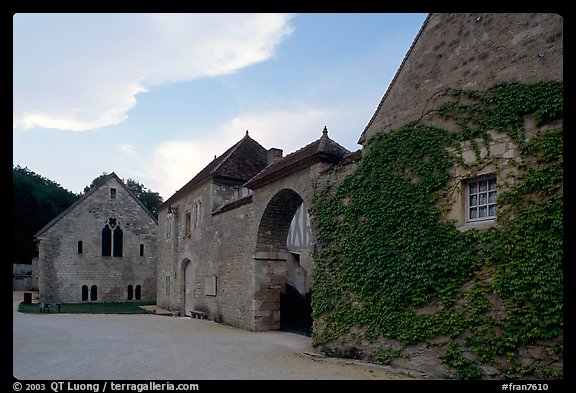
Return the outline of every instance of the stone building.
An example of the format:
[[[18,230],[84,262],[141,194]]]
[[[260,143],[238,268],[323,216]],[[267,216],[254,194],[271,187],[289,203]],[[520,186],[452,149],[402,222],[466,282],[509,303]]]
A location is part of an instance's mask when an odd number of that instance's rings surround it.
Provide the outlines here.
[[[152,301],[156,300],[157,230],[157,220],[115,173],[110,173],[67,209],[51,221],[35,235],[38,247],[38,259],[36,263],[38,271],[38,289],[41,302],[75,303],[94,302]]]
[[[314,181],[321,169],[328,167],[348,155],[348,151],[329,138],[326,129],[320,139],[295,152],[284,157],[279,149],[266,149],[246,134],[241,140],[209,164],[158,208],[159,226],[158,306],[177,311],[182,315],[189,315],[192,310],[204,312],[211,319],[252,330],[276,330],[282,327],[297,329],[309,333],[311,325],[310,294],[312,270],[311,255],[313,242],[310,229],[310,219],[306,208],[310,206]]]
[[[462,125],[452,118],[443,118],[437,109],[442,103],[453,102],[452,90],[483,93],[502,83],[518,83],[563,82],[563,17],[557,14],[535,13],[482,13],[468,14],[432,13],[427,17],[379,104],[360,137],[363,158],[370,152],[370,137],[393,132],[407,125],[435,127],[454,132]],[[524,114],[523,123],[518,127],[520,137],[512,138],[509,132],[487,129],[486,134],[446,149],[456,158],[454,166],[448,170],[450,176],[446,193],[442,193],[443,220],[454,223],[459,231],[477,230],[482,233],[488,229],[499,228],[499,196],[521,181],[526,168],[535,169],[534,162],[524,158],[520,144],[563,129],[562,116],[540,126],[533,115]],[[452,344],[457,346],[461,364],[468,364],[485,378],[501,378],[506,372],[551,377],[562,374],[563,361],[562,348],[562,327],[555,336],[520,344],[505,358],[496,356],[491,362],[484,359],[467,346],[470,338],[439,336],[408,344],[385,336],[372,340],[364,337],[364,326],[356,324],[350,330],[317,349],[326,353],[373,359],[375,353],[386,354],[386,364],[434,377],[454,377],[454,369],[442,361]],[[498,293],[487,293],[490,305],[487,321],[493,319],[497,336],[508,311]],[[486,267],[460,290],[469,291],[474,282],[485,282],[490,285],[496,274]],[[328,317],[323,315],[315,320],[314,334],[319,335],[326,331]],[[439,310],[438,303],[414,310],[415,314],[431,315]],[[475,102],[463,93],[458,103],[469,104]],[[528,278],[536,287],[538,279],[536,275]],[[561,271],[553,282],[561,281]],[[541,260],[533,259],[535,265],[542,264]],[[350,302],[357,305],[361,303],[352,298]]]
[[[310,300],[314,270],[311,254],[324,246],[315,242],[317,219],[306,211],[327,187],[336,187],[345,176],[352,173],[370,148],[368,141],[372,135],[387,133],[407,124],[422,124],[455,131],[456,124],[439,116],[436,110],[439,104],[449,101],[451,89],[482,92],[501,82],[521,82],[563,81],[563,44],[562,17],[554,14],[430,14],[427,18],[359,140],[363,150],[351,153],[329,138],[326,128],[318,140],[283,158],[279,149],[265,149],[247,135],[222,155],[216,158],[159,208],[158,306],[187,314],[193,310],[203,312],[211,319],[255,331],[289,328],[293,324],[312,332],[316,337],[322,335],[327,326],[324,314],[312,322]],[[487,137],[464,142],[450,153],[459,157],[459,163],[449,170],[450,180],[443,204],[445,220],[453,222],[460,231],[497,227],[498,196],[514,184],[522,158],[521,147],[508,134],[490,129]],[[325,353],[368,358],[383,348],[391,353],[403,353],[390,364],[434,376],[449,376],[452,371],[441,359],[449,344],[447,337],[408,345],[389,339],[372,341],[363,339],[361,325],[317,348]],[[519,349],[520,361],[530,365],[543,360],[537,357],[557,344],[553,341]],[[527,115],[523,129],[527,139],[562,127],[562,120],[540,127]],[[496,377],[504,365],[484,365],[484,372]],[[556,371],[563,366],[557,356],[551,363]],[[471,352],[464,352],[465,362],[474,358]]]

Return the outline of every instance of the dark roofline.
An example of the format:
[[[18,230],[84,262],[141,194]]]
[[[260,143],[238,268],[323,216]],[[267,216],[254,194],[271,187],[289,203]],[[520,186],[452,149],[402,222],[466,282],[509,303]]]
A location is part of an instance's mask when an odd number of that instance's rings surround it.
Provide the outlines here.
[[[210,179],[213,167],[217,166],[223,159],[228,151],[219,157],[218,157],[213,160],[199,172],[189,181],[185,185],[179,189],[160,205],[157,209],[158,211],[170,205],[173,201],[178,199],[185,194],[190,190],[206,181]],[[235,145],[229,149],[233,149],[236,145]]]
[[[362,155],[363,153],[362,149],[359,149],[343,157],[341,161],[338,163],[341,165],[347,165],[351,163],[360,161],[362,159]]]
[[[251,179],[246,182],[243,186],[252,189],[256,189],[277,180],[279,176],[282,177],[292,174],[313,164],[319,162],[337,163],[344,157],[351,153],[348,150],[329,138],[327,128],[325,126],[321,138],[274,162],[269,165]],[[339,154],[333,151],[330,151],[330,147],[335,148],[344,154]]]
[[[112,173],[102,178],[99,182],[80,197],[66,209],[58,215],[48,223],[34,235],[35,239],[39,237],[59,221],[72,210],[86,199],[90,195],[109,181],[110,179],[115,178],[136,202],[140,205],[153,221],[157,224],[157,219],[149,210],[125,184],[113,171]]]
[[[252,203],[252,194],[249,195],[244,197],[233,201],[223,205],[212,213],[213,216],[221,213],[235,209],[239,207],[247,204]]]
[[[430,12],[427,16],[420,29],[413,41],[403,60],[395,74],[384,95],[377,107],[374,113],[366,126],[359,139],[357,143],[362,145],[365,141],[366,133],[374,121],[377,115],[380,111],[389,93],[393,87],[399,75],[403,69],[407,60],[410,56],[417,42],[420,38],[425,28],[429,21],[432,14]]]
[[[260,144],[249,136],[247,131],[245,136],[239,141],[228,149],[220,156],[214,159],[199,172],[187,183],[179,189],[158,207],[158,211],[170,205],[169,204],[178,199],[185,194],[208,179],[217,177],[226,179],[227,180],[234,180],[232,177],[218,176],[217,172],[228,160],[245,140],[249,139],[265,150]]]

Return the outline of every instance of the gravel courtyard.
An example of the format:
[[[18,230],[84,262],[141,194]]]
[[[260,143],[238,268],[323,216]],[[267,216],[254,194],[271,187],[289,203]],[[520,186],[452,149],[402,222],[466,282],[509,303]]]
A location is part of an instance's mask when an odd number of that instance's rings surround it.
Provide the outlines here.
[[[313,380],[406,380],[415,377],[385,367],[319,356],[311,346],[311,338],[285,332],[251,332],[205,320],[147,314],[133,315],[46,314],[24,314],[17,312],[17,306],[23,299],[23,292],[13,292],[13,376],[18,379],[55,380]]]

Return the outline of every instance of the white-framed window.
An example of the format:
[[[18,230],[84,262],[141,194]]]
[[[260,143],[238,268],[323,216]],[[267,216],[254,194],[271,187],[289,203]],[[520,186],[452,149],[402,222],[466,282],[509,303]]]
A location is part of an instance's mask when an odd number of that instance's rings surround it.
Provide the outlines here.
[[[488,175],[472,179],[467,181],[465,186],[466,196],[466,222],[474,222],[490,220],[495,220],[497,211],[496,197],[497,195],[497,183],[495,175]]]

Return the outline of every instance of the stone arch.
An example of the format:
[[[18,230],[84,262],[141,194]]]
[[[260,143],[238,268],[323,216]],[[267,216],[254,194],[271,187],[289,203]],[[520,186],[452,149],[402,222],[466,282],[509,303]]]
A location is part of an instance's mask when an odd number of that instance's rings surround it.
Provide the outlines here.
[[[304,302],[294,302],[294,292],[288,278],[289,267],[295,262],[287,247],[287,237],[294,215],[304,201],[301,195],[293,189],[285,188],[277,192],[268,202],[261,217],[258,228],[254,258],[255,266],[254,327],[256,331],[284,329],[286,320],[285,316],[300,312],[306,321],[311,320],[310,294],[302,296]],[[293,309],[298,306],[298,310]]]
[[[290,225],[295,213],[303,202],[302,197],[295,191],[291,189],[282,189],[274,195],[268,203],[265,209],[259,224],[256,247],[256,255],[261,257],[271,253],[270,257],[276,256],[286,250],[286,242]]]

